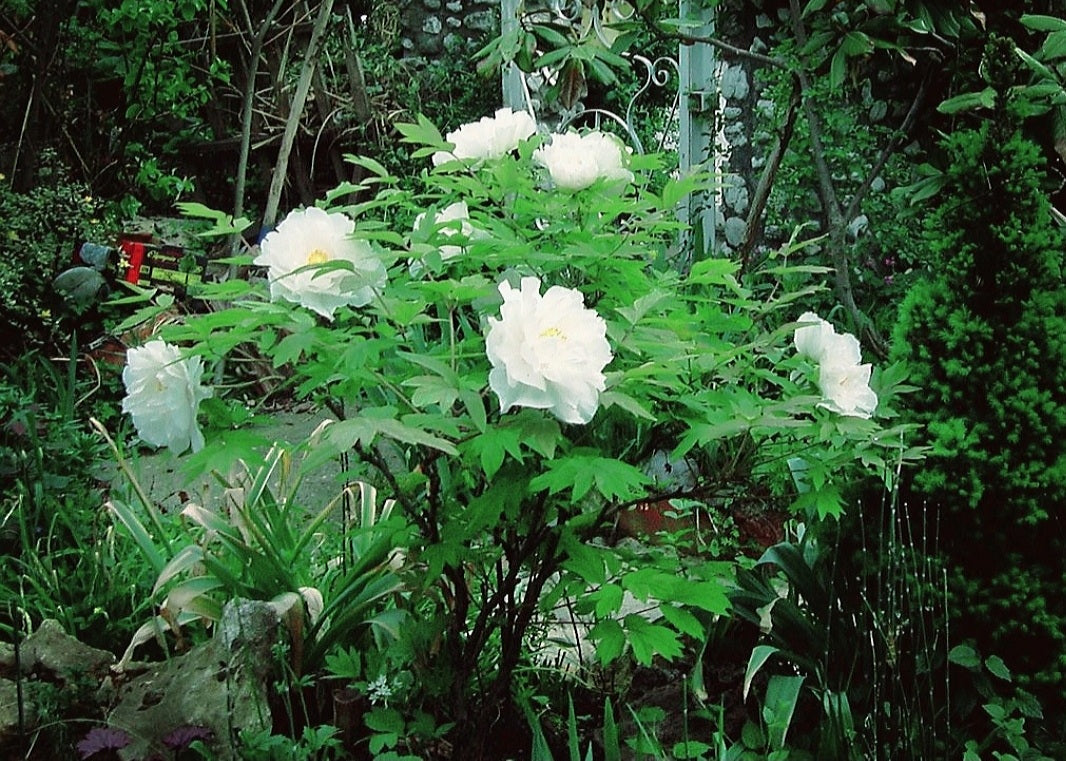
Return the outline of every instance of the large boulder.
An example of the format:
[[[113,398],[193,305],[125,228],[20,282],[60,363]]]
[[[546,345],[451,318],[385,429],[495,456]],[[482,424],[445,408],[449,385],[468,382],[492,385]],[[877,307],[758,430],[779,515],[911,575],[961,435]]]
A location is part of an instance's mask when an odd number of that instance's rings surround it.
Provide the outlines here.
[[[122,759],[142,759],[165,751],[165,739],[185,730],[196,730],[210,737],[214,758],[224,761],[237,759],[235,743],[242,731],[270,730],[271,716],[267,700],[273,667],[272,650],[279,635],[279,617],[268,603],[236,599],[225,606],[222,618],[212,639],[166,662],[148,665],[145,671],[116,687],[116,703],[108,715],[107,723],[128,733],[132,742],[119,752]]]
[[[67,634],[58,621],[47,619],[21,643],[18,649],[7,643],[0,644],[0,748],[37,729],[40,718],[35,706],[53,700],[56,689],[62,689],[72,705],[91,696],[100,680],[106,676],[115,659],[112,653],[90,647]]]

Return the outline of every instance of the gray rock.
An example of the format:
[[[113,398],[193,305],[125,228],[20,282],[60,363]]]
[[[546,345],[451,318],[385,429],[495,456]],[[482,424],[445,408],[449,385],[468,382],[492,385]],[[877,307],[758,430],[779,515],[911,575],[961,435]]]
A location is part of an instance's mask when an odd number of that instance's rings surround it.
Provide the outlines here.
[[[727,243],[734,248],[738,247],[743,242],[746,232],[746,224],[743,218],[737,217],[730,217],[725,220],[724,228],[724,232]]]
[[[749,192],[745,184],[738,179],[735,184],[727,184],[723,190],[723,200],[734,212],[741,215],[746,213],[749,205]]]
[[[453,13],[462,11],[463,5],[460,0],[452,0],[446,3],[446,8]]]
[[[466,27],[478,31],[489,32],[496,28],[497,22],[496,14],[492,11],[478,11],[467,16],[465,22]]]
[[[423,3],[426,8],[432,11],[439,10],[441,7],[441,0],[423,0]]]
[[[422,31],[428,34],[435,35],[440,33],[443,27],[440,18],[436,16],[428,16],[423,22],[422,27]]]
[[[20,650],[20,671],[24,674],[35,672],[41,677],[50,681],[68,682],[83,675],[88,675],[102,678],[116,659],[112,653],[96,649],[82,643],[65,632],[57,620],[47,619],[24,641]]]
[[[462,26],[462,21],[458,18],[453,16],[449,16],[445,21],[448,26],[454,29]]]
[[[19,697],[16,683],[7,679],[0,679],[0,747],[4,747],[18,736],[20,728]],[[33,706],[25,703],[25,694],[22,713],[24,720],[29,721],[37,714]],[[33,727],[24,727],[28,729]]]
[[[163,749],[162,738],[179,727],[204,727],[213,735],[213,757],[223,761],[235,761],[237,754],[232,742],[242,730],[269,731],[271,720],[267,697],[273,665],[272,649],[279,635],[278,616],[266,602],[236,600],[226,604],[215,635],[211,640],[165,662],[149,665],[145,671],[116,688],[117,702],[107,718],[110,725],[124,728],[134,741],[119,753],[124,760],[142,759]]]
[[[741,66],[727,66],[722,73],[719,84],[720,94],[727,99],[735,99],[740,100],[746,98],[750,90],[747,74]]]

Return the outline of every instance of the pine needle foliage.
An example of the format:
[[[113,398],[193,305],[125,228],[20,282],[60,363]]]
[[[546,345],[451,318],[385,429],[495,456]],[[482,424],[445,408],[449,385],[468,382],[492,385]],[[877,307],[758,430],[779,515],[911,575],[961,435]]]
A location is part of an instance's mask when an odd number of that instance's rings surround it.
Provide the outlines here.
[[[956,576],[954,608],[962,626],[956,634],[973,637],[985,652],[997,652],[1061,702],[1066,679],[1066,579],[1062,563],[1066,548],[1062,526],[1066,516],[1066,292],[1062,277],[1064,237],[1050,213],[1043,162],[1038,147],[1026,138],[1002,111],[995,120],[953,134],[944,140],[944,154],[951,157],[938,203],[925,222],[927,278],[912,289],[901,306],[893,341],[895,358],[908,362],[914,384],[923,391],[912,399],[912,416],[925,426],[930,455],[914,479],[914,488],[942,510],[942,543]]]

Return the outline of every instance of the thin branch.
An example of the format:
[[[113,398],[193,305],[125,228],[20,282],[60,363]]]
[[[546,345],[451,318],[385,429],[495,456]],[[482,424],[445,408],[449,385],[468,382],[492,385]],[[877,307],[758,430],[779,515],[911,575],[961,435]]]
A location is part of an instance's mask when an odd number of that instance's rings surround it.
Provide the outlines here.
[[[754,193],[745,227],[745,238],[737,252],[740,258],[741,272],[745,272],[749,267],[753,248],[762,231],[762,220],[767,202],[785,152],[790,144],[801,99],[801,87],[797,76],[793,76],[791,95],[784,122],[778,133],[778,137],[771,151]]]
[[[809,98],[810,84],[805,71],[799,68],[796,73],[800,86],[803,108],[808,124],[812,162],[814,166],[818,195],[822,205],[828,234],[828,251],[831,264],[834,270],[834,290],[838,300],[845,309],[854,332],[859,333],[876,356],[882,360],[887,357],[887,345],[868,316],[861,310],[855,300],[850,274],[850,265],[845,238],[847,221],[844,210],[840,203],[826,158],[822,132],[822,123]],[[807,36],[802,17],[799,0],[790,0],[790,9],[794,36],[801,47],[806,43]]]
[[[282,143],[273,175],[263,216],[263,227],[268,228],[274,225],[290,156],[307,98],[310,92],[312,78],[317,65],[317,56],[323,40],[334,2],[334,0],[322,0],[310,39],[307,46],[296,89],[291,103]]]
[[[727,59],[735,59],[742,58],[758,63],[789,71],[793,68],[789,62],[784,59],[771,57],[738,47],[710,35],[694,35],[671,29],[649,15],[649,7],[642,10],[637,9],[637,13],[646,26],[661,41],[671,41],[686,45],[706,44],[715,48]]]
[[[888,161],[899,146],[909,135],[917,118],[918,111],[925,98],[928,82],[927,76],[921,82],[919,88],[903,121],[895,134],[884,147],[876,162],[854,194],[845,212],[845,219],[851,220],[857,215],[862,202],[874,181],[881,173]]]

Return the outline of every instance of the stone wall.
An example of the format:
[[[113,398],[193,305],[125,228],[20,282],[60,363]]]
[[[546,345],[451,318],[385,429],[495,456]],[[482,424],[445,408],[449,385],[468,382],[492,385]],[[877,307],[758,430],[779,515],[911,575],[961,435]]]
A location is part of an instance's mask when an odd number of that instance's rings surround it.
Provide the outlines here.
[[[476,50],[485,44],[499,30],[499,3],[482,0],[409,0],[398,4],[401,8],[400,42],[406,56],[429,58],[447,52],[461,52],[465,49]]]

